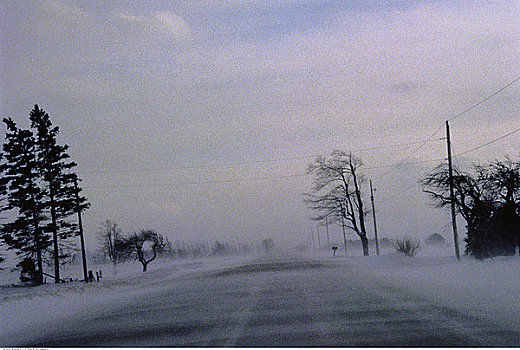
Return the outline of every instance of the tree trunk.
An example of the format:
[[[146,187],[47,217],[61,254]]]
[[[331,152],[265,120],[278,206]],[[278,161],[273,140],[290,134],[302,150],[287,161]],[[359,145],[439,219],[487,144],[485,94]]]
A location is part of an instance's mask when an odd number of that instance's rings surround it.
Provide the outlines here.
[[[41,250],[40,250],[38,246],[37,255],[37,263],[38,271],[37,280],[37,284],[39,285],[43,284],[43,267]],[[39,243],[38,244],[39,246]]]
[[[342,227],[343,238],[344,242],[345,256],[347,256],[347,242],[345,228],[344,220],[343,216],[341,217]]]
[[[363,251],[365,256],[369,256],[368,247],[368,241],[366,237],[366,228],[364,218],[365,213],[364,212],[363,203],[361,195],[361,191],[357,180],[357,176],[355,172],[355,169],[352,164],[352,155],[349,160],[350,164],[351,173],[353,180],[356,198],[357,207],[357,211],[359,219],[360,230],[363,247]]]
[[[368,240],[366,236],[366,235],[364,236],[360,236],[361,242],[362,242],[363,254],[365,256],[369,256],[369,251]]]
[[[37,284],[39,285],[43,284],[43,260],[41,250],[42,250],[41,245],[41,233],[39,225],[38,216],[36,212],[36,207],[34,198],[34,194],[31,194],[31,197],[33,204],[32,212],[34,225],[35,235],[35,242],[37,257],[37,265],[38,269]]]
[[[51,215],[51,219],[53,239],[54,256],[55,278],[55,284],[60,282],[59,255],[58,240],[57,230],[56,215],[56,211],[54,197],[54,191],[52,183],[50,189],[50,195]]]
[[[143,272],[146,272],[147,270],[147,265],[157,257],[157,253],[154,246],[153,251],[153,256],[148,260],[147,261],[144,255],[144,252],[138,253],[139,261],[142,263],[143,267]]]

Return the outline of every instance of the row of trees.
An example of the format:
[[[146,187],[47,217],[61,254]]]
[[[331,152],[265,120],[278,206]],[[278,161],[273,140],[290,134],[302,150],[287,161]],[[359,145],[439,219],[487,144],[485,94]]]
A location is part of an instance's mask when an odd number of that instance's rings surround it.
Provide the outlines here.
[[[108,220],[101,224],[100,228],[97,233],[101,250],[101,255],[110,261],[115,265],[130,260],[138,260],[143,266],[143,271],[147,271],[147,265],[156,258],[158,254],[174,259],[181,259],[191,257],[221,256],[233,254],[247,253],[254,249],[249,245],[241,243],[230,244],[225,242],[221,242],[217,240],[212,244],[208,242],[202,243],[189,243],[189,244],[178,242],[174,245],[165,237],[151,230],[142,230],[126,236],[115,222]],[[272,239],[264,239],[259,242],[259,247],[264,251],[268,251],[274,249],[274,243]]]
[[[54,280],[60,282],[60,260],[66,257],[66,251],[70,250],[73,238],[78,235],[78,227],[72,215],[88,208],[89,204],[81,194],[81,190],[77,184],[78,178],[73,169],[77,164],[71,160],[67,152],[69,146],[58,144],[59,127],[53,126],[47,113],[35,105],[30,114],[30,129],[19,128],[12,118],[3,118],[7,130],[0,157],[0,207],[3,222],[0,228],[0,239],[10,250],[14,250],[22,262],[29,260],[36,263],[37,271],[34,283],[43,284],[44,262],[54,266]],[[45,256],[52,256],[52,261],[46,261]]]
[[[466,221],[467,234],[465,240],[467,253],[479,259],[501,255],[513,255],[520,246],[520,162],[507,159],[503,161],[498,160],[485,165],[474,165],[471,171],[466,172],[455,168],[453,173],[454,199],[456,210]],[[314,185],[309,193],[305,194],[305,201],[310,208],[319,212],[313,219],[320,222],[335,223],[342,227],[345,239],[345,227],[354,232],[360,237],[364,255],[369,255],[365,219],[369,211],[365,209],[363,188],[366,183],[366,177],[360,172],[363,161],[349,153],[337,150],[328,157],[320,156],[308,168],[307,173],[314,175]],[[447,164],[441,164],[430,173],[419,180],[425,192],[429,194],[437,207],[451,206],[450,185],[450,178]]]

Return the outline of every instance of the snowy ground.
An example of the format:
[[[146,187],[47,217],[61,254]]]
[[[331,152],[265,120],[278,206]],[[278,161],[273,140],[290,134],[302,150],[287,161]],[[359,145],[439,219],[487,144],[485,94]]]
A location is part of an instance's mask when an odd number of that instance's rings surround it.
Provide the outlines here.
[[[90,266],[89,269],[103,272],[103,277],[99,282],[89,283],[77,281],[60,284],[49,283],[36,287],[24,287],[13,285],[18,279],[18,272],[6,270],[2,271],[2,281],[12,282],[7,285],[0,286],[0,346],[5,345],[7,341],[13,338],[18,339],[17,334],[29,326],[47,324],[56,319],[70,317],[93,317],[109,308],[121,306],[134,297],[157,289],[161,281],[194,275],[237,264],[252,258],[235,256],[231,257],[178,260],[176,261],[160,260],[150,263],[148,272],[142,273],[141,266],[138,262],[119,264],[115,268],[112,264],[96,265]],[[81,276],[81,266],[70,266],[63,271],[63,276]]]
[[[460,263],[453,256],[452,248],[424,248],[417,257],[409,258],[387,250],[380,256],[363,257],[355,256],[333,256],[323,252],[311,255],[312,259],[339,264],[345,268],[363,272],[368,287],[380,289],[383,294],[386,287],[394,287],[428,299],[442,305],[481,317],[516,330],[520,322],[520,260],[518,256],[488,260],[481,262],[465,256]],[[229,257],[225,258],[151,263],[149,272],[142,274],[137,264],[119,266],[116,274],[109,265],[103,267],[104,277],[102,281],[89,284],[74,282],[57,285],[51,283],[38,287],[21,287],[8,286],[0,287],[0,346],[24,341],[16,335],[29,326],[45,325],[58,318],[77,317],[92,318],[110,308],[123,307],[132,299],[160,289],[165,281],[201,276],[209,271],[225,271],[232,267],[239,267],[259,257]]]
[[[406,258],[395,253],[377,257],[371,257],[356,262],[360,268],[364,268],[371,277],[383,283],[407,290],[436,301],[438,304],[461,310],[476,316],[483,317],[503,325],[507,325],[516,328],[520,325],[520,256],[501,257],[479,261],[464,255],[459,263],[453,255],[453,248],[446,249],[425,251],[416,258]]]
[[[462,254],[460,263],[455,257],[453,247],[431,247],[426,246],[413,258],[406,257],[389,249],[382,250],[382,255],[360,259],[355,257],[348,259],[350,264],[364,271],[374,284],[378,282],[411,292],[434,300],[438,303],[504,324],[516,327],[520,324],[520,256],[500,257],[480,261]]]

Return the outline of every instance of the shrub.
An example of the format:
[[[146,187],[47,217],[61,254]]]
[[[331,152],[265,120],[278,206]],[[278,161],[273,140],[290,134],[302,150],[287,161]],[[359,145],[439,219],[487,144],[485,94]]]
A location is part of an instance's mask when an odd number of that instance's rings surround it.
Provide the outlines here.
[[[416,255],[421,248],[419,239],[413,238],[409,236],[403,236],[395,239],[394,247],[396,248],[397,252],[401,253],[407,256],[412,257]]]

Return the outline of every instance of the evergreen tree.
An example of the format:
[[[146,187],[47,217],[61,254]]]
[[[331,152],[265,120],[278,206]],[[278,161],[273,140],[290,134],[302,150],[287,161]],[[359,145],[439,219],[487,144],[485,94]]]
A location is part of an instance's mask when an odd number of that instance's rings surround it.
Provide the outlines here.
[[[81,190],[75,186],[76,175],[70,170],[78,164],[69,160],[70,156],[66,153],[69,146],[57,144],[57,136],[59,132],[59,126],[53,127],[48,114],[36,105],[30,113],[31,128],[35,129],[36,145],[35,149],[39,173],[47,190],[46,206],[49,212],[51,220],[43,229],[52,234],[55,275],[55,281],[60,282],[59,259],[66,255],[60,255],[59,240],[64,241],[78,234],[77,225],[70,221],[70,217],[77,212],[77,203],[76,192]],[[82,196],[80,202],[81,209],[85,209],[88,205]]]
[[[0,229],[0,236],[9,249],[13,249],[24,258],[29,258],[36,261],[37,269],[37,279],[36,283],[41,284],[43,280],[43,265],[42,253],[51,243],[49,238],[42,229],[42,225],[47,218],[44,208],[44,198],[46,194],[44,189],[40,187],[40,180],[38,172],[38,162],[36,156],[36,142],[32,131],[19,129],[14,121],[9,118],[2,119],[7,126],[6,141],[3,145],[3,160],[0,166],[0,172],[2,176],[0,180],[0,195],[6,198],[6,203],[3,210],[16,212],[15,219],[2,225]]]
[[[4,219],[2,215],[5,210],[5,205],[6,195],[5,184],[1,183],[4,181],[0,181],[0,220]],[[0,148],[0,164],[1,164],[3,158],[3,154]],[[0,177],[3,178],[4,175],[0,165]],[[6,260],[1,256],[0,257],[0,263],[1,263]],[[0,240],[0,247],[2,243]]]

